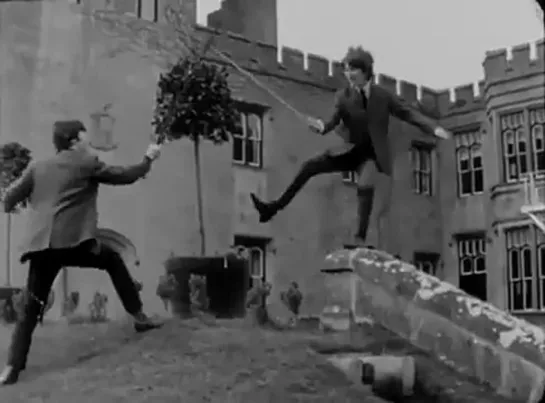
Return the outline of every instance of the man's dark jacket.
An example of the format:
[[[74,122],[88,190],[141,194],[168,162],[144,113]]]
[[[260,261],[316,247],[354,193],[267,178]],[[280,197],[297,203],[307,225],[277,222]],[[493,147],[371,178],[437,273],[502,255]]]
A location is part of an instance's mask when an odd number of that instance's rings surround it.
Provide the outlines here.
[[[328,133],[342,123],[342,127],[338,128],[339,133],[348,143],[357,144],[370,138],[380,170],[390,176],[392,172],[392,159],[388,133],[390,120],[390,116],[394,116],[408,123],[421,129],[424,133],[433,135],[437,125],[397,96],[380,86],[371,84],[366,110],[362,106],[363,102],[361,93],[350,86],[340,90],[336,93],[334,111],[331,117],[325,124],[324,134]]]
[[[27,200],[29,204],[28,213],[28,224],[26,232],[26,239],[22,247],[21,261],[25,261],[31,253],[49,249],[59,249],[75,247],[86,241],[95,240],[98,218],[97,207],[98,184],[121,185],[131,184],[143,177],[149,172],[151,164],[147,158],[139,164],[125,167],[108,166],[83,148],[78,149],[62,151],[52,158],[32,163],[22,176],[6,193],[4,200],[4,211],[11,212],[18,203]]]

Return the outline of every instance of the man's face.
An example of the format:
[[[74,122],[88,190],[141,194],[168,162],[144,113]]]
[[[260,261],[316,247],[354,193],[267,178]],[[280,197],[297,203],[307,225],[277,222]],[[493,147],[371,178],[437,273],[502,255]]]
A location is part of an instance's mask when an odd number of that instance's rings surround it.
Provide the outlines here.
[[[366,76],[361,69],[352,67],[346,63],[345,65],[344,74],[351,86],[356,87],[363,87],[368,81]]]

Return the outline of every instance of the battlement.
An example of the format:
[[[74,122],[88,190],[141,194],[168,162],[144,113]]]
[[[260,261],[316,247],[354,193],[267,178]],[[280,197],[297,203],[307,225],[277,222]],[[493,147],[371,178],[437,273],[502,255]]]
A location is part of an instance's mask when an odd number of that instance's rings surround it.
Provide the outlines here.
[[[483,64],[485,79],[488,83],[500,80],[508,79],[519,76],[523,76],[531,74],[539,74],[545,72],[545,38],[535,42],[533,42],[517,45],[509,49],[508,48],[494,50],[486,52],[485,58]],[[531,46],[535,44],[535,57],[531,57]],[[509,50],[511,54],[509,58]]]
[[[275,76],[284,80],[317,87],[332,92],[345,85],[342,62],[333,61],[319,55],[305,53],[301,50],[288,47],[282,47],[248,38],[241,35],[197,24],[194,27],[194,35],[204,41],[213,36],[214,47],[219,53],[209,53],[206,57],[216,62],[226,64],[234,63],[241,68],[263,75]],[[427,114],[438,118],[452,114],[464,113],[483,108],[483,94],[486,86],[495,80],[507,79],[535,72],[542,72],[545,66],[543,54],[545,41],[541,40],[537,44],[536,57],[531,57],[530,43],[514,47],[512,51],[513,57],[509,59],[506,50],[488,52],[484,62],[485,80],[475,84],[465,84],[452,89],[438,91],[383,74],[377,74],[377,83]],[[138,36],[155,56],[160,55],[163,59],[172,60],[186,52],[180,44],[176,33],[166,25],[140,20],[135,25],[132,17],[125,14],[106,12],[95,12],[93,17],[106,22],[108,26],[125,27],[123,34],[133,38]]]
[[[258,41],[253,41],[238,34],[227,32],[223,32],[207,26],[197,25],[195,30],[202,36],[216,35],[215,47],[242,67],[259,73],[279,76],[286,79],[321,87],[333,91],[344,84],[343,66],[341,62],[328,59],[319,55],[306,53],[301,50],[288,47],[279,47]],[[482,107],[482,97],[484,86],[484,81],[474,84],[465,84],[452,89],[439,91],[395,78],[385,74],[377,74],[376,82],[390,91],[398,95],[414,106],[418,107],[429,115],[436,116],[453,113],[461,113]]]

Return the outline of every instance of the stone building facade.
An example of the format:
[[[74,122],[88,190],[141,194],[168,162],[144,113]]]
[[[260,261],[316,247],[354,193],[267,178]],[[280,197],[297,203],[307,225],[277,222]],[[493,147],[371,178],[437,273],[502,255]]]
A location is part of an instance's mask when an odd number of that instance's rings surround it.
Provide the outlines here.
[[[545,239],[520,212],[523,198],[521,178],[532,173],[541,187],[545,184],[544,124],[545,42],[540,41],[531,57],[529,44],[516,46],[508,59],[505,50],[488,52],[483,58],[484,79],[478,83],[440,91],[379,74],[376,82],[394,91],[455,134],[451,141],[438,142],[394,118],[390,133],[395,158],[391,237],[387,249],[425,270],[499,306],[536,319],[545,311]],[[337,136],[316,137],[278,98],[288,102],[304,114],[325,117],[331,111],[333,91],[343,84],[342,65],[317,56],[277,45],[276,8],[273,0],[261,9],[248,0],[224,0],[222,8],[209,16],[209,27],[195,26],[196,0],[183,2],[185,21],[199,38],[215,34],[214,46],[224,54],[210,56],[221,64],[228,58],[254,75],[258,83],[233,68],[230,81],[234,95],[240,102],[241,128],[230,143],[219,146],[206,144],[202,151],[203,183],[207,254],[222,254],[233,244],[246,246],[251,252],[253,274],[273,283],[273,299],[293,280],[298,281],[305,296],[302,312],[312,314],[320,311],[322,280],[319,270],[328,251],[351,245],[356,217],[356,193],[353,175],[328,175],[313,179],[291,205],[268,224],[259,224],[248,197],[252,191],[267,199],[277,196],[290,181],[303,160],[341,141]],[[165,6],[179,0],[148,1],[130,0],[57,0],[48,2],[1,2],[0,7],[0,79],[0,142],[17,140],[31,149],[36,159],[52,155],[51,124],[55,119],[76,118],[84,120],[103,149],[103,160],[118,164],[138,162],[150,138],[156,80],[168,60],[181,48],[165,24]],[[100,200],[100,225],[128,236],[138,251],[141,265],[130,268],[143,285],[142,297],[151,312],[164,313],[164,306],[154,292],[165,259],[171,255],[193,255],[199,252],[193,150],[191,142],[182,141],[169,144],[148,178],[130,187],[103,188]],[[86,270],[66,270],[55,285],[60,300],[74,290],[81,294],[82,310],[97,290],[110,295],[109,316],[118,317],[124,314],[105,273]],[[27,269],[19,264],[17,246],[23,236],[24,214],[14,217],[11,238],[11,283],[22,286]],[[0,256],[6,261],[6,231],[0,231]],[[60,301],[50,315],[58,317],[62,312]],[[8,277],[1,264],[0,284]],[[94,17],[89,17],[97,10],[111,10]],[[377,236],[375,227],[371,229],[371,242]],[[0,227],[5,228],[5,217],[0,217]],[[127,13],[122,18],[115,11]]]

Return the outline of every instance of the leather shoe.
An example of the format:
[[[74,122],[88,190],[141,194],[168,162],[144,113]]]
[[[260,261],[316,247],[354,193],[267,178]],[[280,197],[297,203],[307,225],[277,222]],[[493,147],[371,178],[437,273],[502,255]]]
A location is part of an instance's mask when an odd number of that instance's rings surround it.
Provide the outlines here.
[[[164,325],[162,323],[158,323],[153,321],[148,317],[144,314],[137,314],[139,315],[135,315],[134,322],[134,328],[137,333],[141,333],[160,328]]]
[[[11,365],[7,365],[4,369],[0,375],[0,385],[4,386],[5,385],[11,385],[17,383],[19,376],[20,371],[16,369],[12,366]]]
[[[251,193],[250,196],[253,204],[259,215],[259,222],[264,223],[268,222],[275,216],[277,212],[272,203],[266,203],[262,201],[253,193]]]

